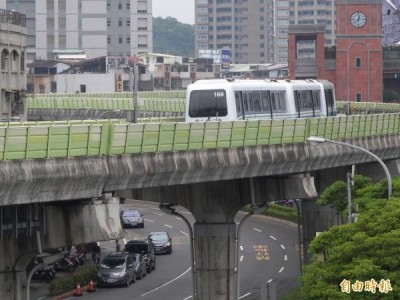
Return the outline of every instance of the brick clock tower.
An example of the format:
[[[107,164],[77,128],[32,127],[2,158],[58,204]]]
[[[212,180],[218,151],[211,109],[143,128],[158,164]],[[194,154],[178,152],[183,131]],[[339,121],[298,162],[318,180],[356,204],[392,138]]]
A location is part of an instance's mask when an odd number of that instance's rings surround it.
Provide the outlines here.
[[[382,4],[382,0],[336,0],[336,90],[336,99],[343,100],[370,102],[382,102],[383,80],[382,51],[382,13],[381,8]]]

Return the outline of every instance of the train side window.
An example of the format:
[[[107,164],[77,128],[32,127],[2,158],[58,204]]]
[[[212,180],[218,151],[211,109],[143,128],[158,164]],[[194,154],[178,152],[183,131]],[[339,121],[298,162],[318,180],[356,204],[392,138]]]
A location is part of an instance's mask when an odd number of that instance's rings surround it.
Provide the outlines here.
[[[285,98],[284,91],[271,91],[271,104],[273,112],[284,112],[286,111]]]
[[[320,91],[314,91],[312,92],[313,94],[313,101],[315,110],[320,110],[321,108],[321,102],[320,95]]]
[[[245,113],[248,113],[250,108],[249,106],[249,102],[248,95],[247,93],[243,93],[243,109]]]
[[[242,110],[240,102],[241,102],[240,100],[241,96],[240,98],[240,92],[235,92],[235,100],[236,108],[237,116],[243,115],[242,114]]]
[[[261,106],[260,93],[258,91],[254,91],[252,95],[253,95],[253,108],[255,112],[261,112]]]
[[[270,96],[268,92],[261,92],[261,98],[262,110],[265,112],[270,112],[271,109],[270,104]]]

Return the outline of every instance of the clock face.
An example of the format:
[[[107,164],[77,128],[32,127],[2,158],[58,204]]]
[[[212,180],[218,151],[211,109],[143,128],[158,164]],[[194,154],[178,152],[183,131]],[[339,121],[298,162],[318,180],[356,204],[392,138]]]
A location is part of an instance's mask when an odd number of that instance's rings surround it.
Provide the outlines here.
[[[350,20],[353,26],[358,28],[364,26],[364,25],[366,22],[366,18],[365,14],[359,11],[352,13]]]

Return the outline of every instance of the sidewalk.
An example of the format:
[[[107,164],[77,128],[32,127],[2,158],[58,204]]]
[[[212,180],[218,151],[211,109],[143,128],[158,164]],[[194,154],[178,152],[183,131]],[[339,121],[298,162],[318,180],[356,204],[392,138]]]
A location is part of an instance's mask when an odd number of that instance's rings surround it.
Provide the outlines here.
[[[50,296],[49,289],[50,283],[41,282],[35,281],[31,281],[30,290],[30,300],[60,300],[72,297],[75,292],[75,290],[56,296]],[[88,253],[86,259],[85,264],[77,267],[73,273],[63,272],[57,272],[55,280],[61,278],[71,276],[77,271],[87,268],[93,267],[93,263],[91,253]],[[107,241],[105,242],[101,242],[101,259],[109,253],[115,251],[115,241]],[[89,285],[85,286],[80,286],[82,292],[86,292],[89,287]],[[72,255],[75,254],[71,252]]]

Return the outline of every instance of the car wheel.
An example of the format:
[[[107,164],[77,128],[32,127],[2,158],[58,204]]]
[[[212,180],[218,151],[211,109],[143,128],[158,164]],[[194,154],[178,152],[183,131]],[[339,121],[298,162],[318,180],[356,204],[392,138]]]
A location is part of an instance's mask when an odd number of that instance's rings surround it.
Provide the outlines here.
[[[135,272],[133,275],[132,282],[135,283],[137,279],[136,276]]]
[[[150,274],[152,270],[152,266],[150,264],[146,269],[148,274]]]
[[[141,228],[144,228],[144,222],[141,226]]]
[[[154,270],[155,270],[156,267],[156,263],[154,259],[151,269]]]

